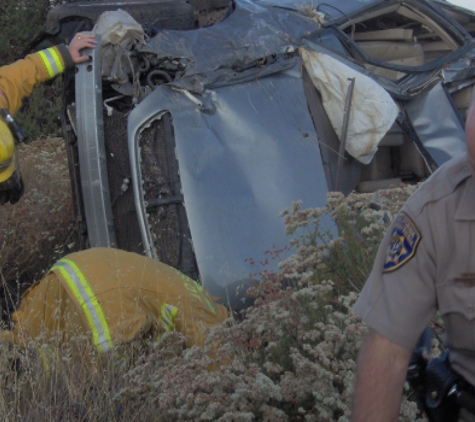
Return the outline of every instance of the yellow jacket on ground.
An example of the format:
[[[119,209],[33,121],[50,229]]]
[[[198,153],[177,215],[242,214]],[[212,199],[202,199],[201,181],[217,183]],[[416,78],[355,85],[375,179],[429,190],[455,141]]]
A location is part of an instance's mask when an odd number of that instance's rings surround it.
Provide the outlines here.
[[[194,345],[203,346],[206,336],[204,329],[220,324],[228,317],[227,309],[214,301],[206,291],[197,283],[171,267],[152,259],[134,253],[104,248],[95,248],[71,254],[57,262],[45,277],[29,289],[25,294],[19,309],[13,314],[14,330],[0,332],[0,338],[25,347],[29,340],[38,339],[45,341],[54,337],[66,342],[79,338],[85,338],[101,352],[105,352],[112,347],[145,335],[149,338],[158,339],[165,332],[175,330],[185,335],[187,347]]]

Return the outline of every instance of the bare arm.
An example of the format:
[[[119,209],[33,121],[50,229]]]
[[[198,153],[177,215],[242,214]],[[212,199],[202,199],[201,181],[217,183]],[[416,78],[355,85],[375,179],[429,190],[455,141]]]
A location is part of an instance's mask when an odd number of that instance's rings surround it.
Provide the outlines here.
[[[94,35],[85,33],[77,33],[73,38],[70,43],[68,47],[69,52],[74,63],[81,63],[89,60],[89,56],[81,56],[80,51],[85,48],[93,48],[96,46],[97,42]]]
[[[398,420],[399,411],[408,364],[413,350],[404,348],[392,342],[375,331],[371,331],[359,354],[357,365],[355,392],[353,402],[352,422],[393,422]]]

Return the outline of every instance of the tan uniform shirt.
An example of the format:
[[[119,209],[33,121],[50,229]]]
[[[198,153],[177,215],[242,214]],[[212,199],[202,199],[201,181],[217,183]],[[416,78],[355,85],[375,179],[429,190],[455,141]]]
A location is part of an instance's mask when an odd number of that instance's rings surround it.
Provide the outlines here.
[[[475,386],[475,184],[465,155],[449,161],[431,176],[406,203],[384,238],[377,255],[372,272],[354,308],[355,312],[373,329],[394,342],[409,349],[414,347],[421,333],[438,310],[443,317],[447,331],[446,344],[451,350],[450,357],[454,369]]]
[[[134,253],[105,248],[95,248],[71,254],[60,260],[44,278],[25,293],[20,308],[13,316],[15,327],[13,332],[3,331],[0,335],[0,340],[6,340],[24,346],[32,339],[59,339],[65,343],[79,338],[93,344],[101,353],[116,345],[128,342],[144,334],[154,340],[159,338],[166,331],[175,330],[185,335],[187,346],[203,346],[207,334],[203,329],[218,325],[229,317],[225,307],[216,303],[204,289],[192,280],[171,267],[152,259]]]

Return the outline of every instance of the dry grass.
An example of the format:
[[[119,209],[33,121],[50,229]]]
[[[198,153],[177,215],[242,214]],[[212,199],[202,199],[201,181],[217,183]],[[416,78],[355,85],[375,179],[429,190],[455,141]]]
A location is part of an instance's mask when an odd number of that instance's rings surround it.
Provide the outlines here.
[[[64,253],[64,242],[73,227],[73,213],[66,155],[64,141],[59,138],[43,138],[29,144],[19,145],[18,150],[21,170],[26,187],[24,197],[15,205],[6,204],[0,208],[0,275],[3,287],[4,307],[15,306],[22,291],[40,277],[58,257]]]

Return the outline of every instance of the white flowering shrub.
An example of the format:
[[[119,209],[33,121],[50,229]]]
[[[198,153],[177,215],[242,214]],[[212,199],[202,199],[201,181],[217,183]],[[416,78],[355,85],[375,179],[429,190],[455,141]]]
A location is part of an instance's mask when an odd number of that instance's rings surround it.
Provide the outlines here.
[[[241,420],[292,421],[296,420],[315,421],[348,420],[354,361],[364,328],[358,320],[343,310],[355,299],[346,298],[340,302],[328,303],[328,294],[332,289],[332,282],[326,282],[297,290],[287,289],[278,300],[264,301],[248,310],[242,322],[225,325],[212,329],[206,345],[202,350],[194,348],[165,361],[152,353],[145,355],[125,376],[127,386],[118,393],[117,399],[137,411],[144,402],[151,401],[156,407],[156,411],[167,416],[164,420],[196,421],[232,421]]]
[[[205,347],[186,349],[183,336],[173,332],[165,334],[157,343],[143,338],[105,355],[88,358],[65,345],[42,352],[44,346],[32,344],[27,351],[5,346],[0,358],[0,410],[5,421],[75,420],[88,421],[270,421],[349,421],[354,379],[355,360],[367,329],[351,311],[360,289],[368,276],[378,245],[387,226],[416,187],[408,186],[368,195],[330,193],[327,204],[324,208],[303,210],[299,201],[281,213],[290,246],[294,253],[280,262],[277,273],[262,268],[261,282],[250,289],[247,294],[254,299],[253,306],[209,331]],[[47,200],[41,194],[27,193],[25,201],[46,201],[49,213],[58,213],[57,217],[67,228],[69,219],[64,212],[64,198],[53,199],[56,192],[52,189]],[[416,405],[406,394],[401,409],[400,421],[423,421]],[[40,216],[32,215],[30,219],[37,218],[47,236],[60,236]],[[61,177],[44,180],[52,186],[67,177],[65,168]],[[326,224],[331,220],[337,223],[337,230]],[[47,170],[52,164],[44,156]],[[45,253],[31,245],[35,253]]]
[[[286,234],[291,236],[297,233],[304,233],[295,236],[290,242],[298,251],[289,258],[282,261],[279,266],[283,277],[297,285],[331,278],[339,294],[360,290],[370,272],[382,236],[404,202],[415,190],[417,186],[407,186],[371,194],[352,194],[346,197],[340,193],[329,193],[326,207],[314,209],[301,210],[301,202],[294,203],[291,208],[285,210],[280,214],[284,218]],[[333,236],[325,220],[325,216],[336,222],[338,234]]]
[[[369,272],[378,246],[387,226],[407,198],[416,188],[407,186],[373,195],[352,195],[330,194],[327,206],[321,209],[302,210],[299,202],[282,212],[287,234],[296,235],[291,241],[297,252],[281,262],[279,273],[263,271],[260,283],[247,292],[256,299],[254,305],[245,311],[242,321],[213,329],[203,350],[193,348],[165,361],[152,352],[143,356],[125,376],[127,385],[116,397],[126,407],[137,412],[147,402],[166,421],[348,421],[350,417],[351,397],[353,391],[355,360],[367,328],[350,311]],[[405,398],[401,410],[401,421],[422,420],[415,402]],[[329,230],[320,228],[326,215],[338,221],[338,234],[335,238]]]

